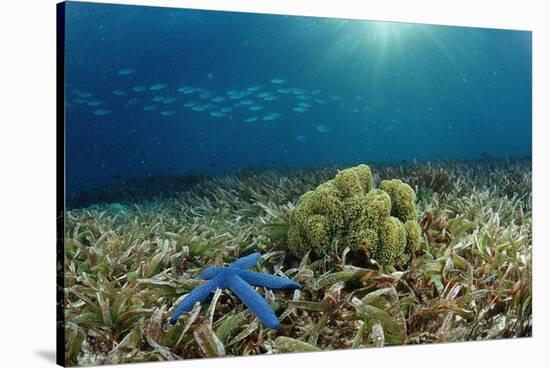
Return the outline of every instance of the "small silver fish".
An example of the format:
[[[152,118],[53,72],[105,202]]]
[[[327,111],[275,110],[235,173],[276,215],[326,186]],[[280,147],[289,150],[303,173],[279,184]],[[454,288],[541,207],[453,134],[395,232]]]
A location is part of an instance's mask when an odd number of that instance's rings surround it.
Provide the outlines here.
[[[156,109],[158,107],[155,105],[145,105],[144,107],[143,105],[143,110],[146,111],[152,111]]]
[[[321,124],[316,127],[317,132],[326,133],[330,132],[330,127],[327,125],[325,124]]]
[[[136,71],[136,69],[128,68],[124,68],[119,70],[116,72],[120,75],[130,75],[135,73]]]
[[[94,114],[99,116],[103,116],[111,113],[111,110],[101,109],[97,109],[99,110],[94,110]]]
[[[161,83],[156,83],[149,87],[150,90],[155,91],[161,90],[167,87],[167,84]]]

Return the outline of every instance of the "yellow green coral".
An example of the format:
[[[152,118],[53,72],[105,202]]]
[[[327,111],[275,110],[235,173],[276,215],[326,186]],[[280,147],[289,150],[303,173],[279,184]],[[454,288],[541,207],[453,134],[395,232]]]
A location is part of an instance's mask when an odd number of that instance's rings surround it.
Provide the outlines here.
[[[415,220],[409,220],[404,223],[406,234],[406,246],[405,253],[409,255],[413,253],[417,244],[418,244],[421,238],[421,228]]]
[[[305,232],[310,244],[314,245],[318,249],[323,250],[327,248],[330,244],[330,226],[329,222],[325,216],[319,215],[313,215],[307,219],[307,221],[304,226]]]
[[[399,219],[403,222],[416,219],[416,209],[415,205],[416,195],[414,191],[410,186],[398,179],[394,179],[390,180],[383,180],[380,184],[379,188],[390,194],[392,205],[391,214]]]
[[[373,187],[373,179],[371,171],[369,166],[364,164],[362,164],[353,168],[352,168],[356,173],[359,179],[362,188],[364,193],[368,193]]]
[[[364,252],[367,256],[371,258],[375,256],[376,254],[379,242],[379,236],[377,231],[375,228],[363,227],[354,227],[348,235],[348,244],[354,244],[357,250]]]
[[[335,176],[334,180],[334,184],[338,192],[342,198],[345,198],[357,196],[364,194],[363,188],[358,174],[356,170],[350,169],[346,169],[341,171]]]
[[[340,171],[334,178],[318,186],[315,191],[307,192],[300,197],[296,208],[291,215],[290,229],[288,235],[288,248],[294,254],[301,255],[310,250],[320,254],[329,253],[336,246],[349,246],[352,251],[362,252],[379,263],[396,265],[407,263],[421,236],[420,229],[416,220],[415,194],[411,187],[399,180],[383,180],[378,189],[374,188],[371,170],[368,165],[361,165]]]
[[[338,193],[332,184],[326,184],[326,183],[319,186],[311,197],[308,206],[313,212],[318,213],[326,217],[330,222],[331,230],[337,230],[342,225],[343,217],[343,205],[338,197]]]
[[[364,202],[365,216],[369,223],[375,225],[380,225],[384,219],[390,216],[391,210],[391,199],[389,195],[385,191],[378,189],[373,189],[364,196]]]
[[[395,217],[391,216],[385,219],[380,226],[379,231],[379,245],[375,257],[380,264],[401,264],[406,245],[406,233],[404,225],[400,220]]]

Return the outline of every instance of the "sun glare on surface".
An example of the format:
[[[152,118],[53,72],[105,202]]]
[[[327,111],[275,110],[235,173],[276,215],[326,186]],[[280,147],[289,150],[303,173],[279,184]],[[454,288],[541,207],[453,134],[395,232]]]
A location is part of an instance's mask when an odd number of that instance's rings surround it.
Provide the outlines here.
[[[454,65],[451,54],[443,41],[436,38],[430,25],[379,21],[337,20],[332,20],[333,33],[331,46],[324,49],[321,55],[318,72],[333,75],[349,75],[352,70],[354,77],[350,82],[350,88],[356,87],[360,89],[367,85],[376,88],[377,84],[384,83],[407,75],[412,78],[425,78],[430,75],[430,68],[426,65],[424,52],[430,50],[439,54],[450,63]]]

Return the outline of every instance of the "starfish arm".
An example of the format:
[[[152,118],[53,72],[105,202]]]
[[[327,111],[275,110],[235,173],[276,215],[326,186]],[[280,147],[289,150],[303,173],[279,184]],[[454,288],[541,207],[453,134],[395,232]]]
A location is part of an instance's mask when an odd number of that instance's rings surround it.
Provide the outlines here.
[[[267,302],[248,284],[238,275],[234,273],[227,281],[227,286],[260,320],[265,325],[269,328],[274,329],[279,328],[279,322],[277,317]]]
[[[255,265],[258,261],[261,256],[261,254],[257,252],[241,258],[232,263],[230,267],[244,269],[248,269]]]
[[[221,267],[208,267],[204,269],[199,276],[200,279],[205,280],[209,280],[213,278],[223,271],[225,269]]]
[[[272,275],[253,272],[245,270],[241,270],[238,274],[244,281],[253,286],[258,286],[265,287],[271,289],[300,289],[303,287],[301,285],[290,279]]]
[[[215,278],[196,288],[192,290],[174,310],[170,319],[170,323],[174,325],[182,314],[192,309],[196,302],[202,302],[208,297],[210,293],[217,289],[219,286],[219,280],[217,276]]]

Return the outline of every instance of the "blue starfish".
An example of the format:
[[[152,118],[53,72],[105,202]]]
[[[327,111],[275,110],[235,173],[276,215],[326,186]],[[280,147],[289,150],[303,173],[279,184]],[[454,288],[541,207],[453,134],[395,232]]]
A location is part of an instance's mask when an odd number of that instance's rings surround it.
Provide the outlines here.
[[[262,273],[252,272],[247,270],[256,264],[262,254],[254,253],[244,257],[240,258],[233,263],[228,267],[208,267],[198,276],[201,279],[209,281],[191,291],[177,307],[173,311],[170,323],[175,324],[180,316],[184,313],[192,309],[196,302],[203,302],[213,292],[219,288],[223,289],[228,288],[258,317],[263,324],[269,328],[275,329],[279,327],[279,321],[275,314],[267,302],[254,290],[253,286],[259,286],[271,289],[301,289],[301,285],[289,279]]]

